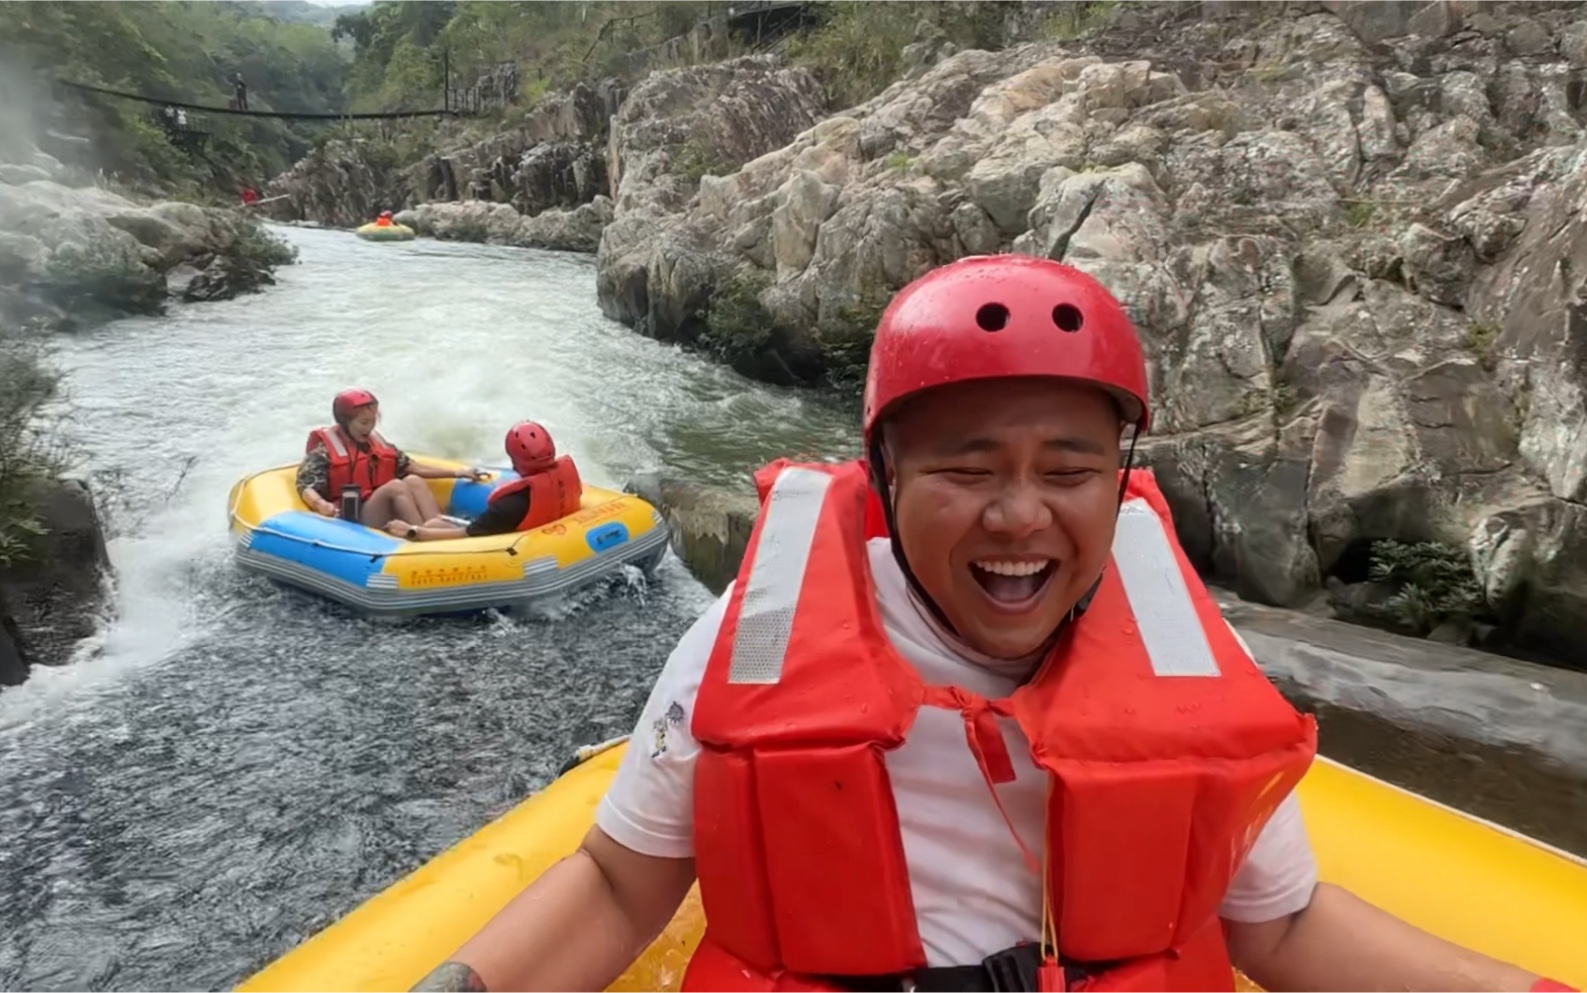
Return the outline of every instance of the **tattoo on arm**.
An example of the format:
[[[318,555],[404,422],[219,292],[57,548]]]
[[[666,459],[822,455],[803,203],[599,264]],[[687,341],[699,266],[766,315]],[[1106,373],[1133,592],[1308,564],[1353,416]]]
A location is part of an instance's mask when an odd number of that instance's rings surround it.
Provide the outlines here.
[[[438,967],[412,987],[410,993],[430,993],[430,991],[465,991],[465,993],[486,993],[487,987],[479,975],[469,966],[461,962],[449,961]]]

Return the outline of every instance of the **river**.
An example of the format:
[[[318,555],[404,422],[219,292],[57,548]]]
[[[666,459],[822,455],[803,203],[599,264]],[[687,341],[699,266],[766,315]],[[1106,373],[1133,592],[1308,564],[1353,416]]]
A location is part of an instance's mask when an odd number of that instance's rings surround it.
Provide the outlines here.
[[[115,323],[59,343],[76,434],[108,509],[118,615],[73,666],[37,670],[29,683],[0,695],[0,989],[226,988],[545,784],[575,747],[627,731],[670,647],[710,598],[670,557],[652,581],[626,576],[544,618],[371,623],[240,573],[232,566],[224,512],[227,490],[242,473],[297,459],[308,429],[326,421],[334,392],[358,384],[383,398],[383,433],[406,449],[500,465],[504,428],[524,416],[542,420],[592,483],[619,486],[632,473],[652,470],[740,486],[755,465],[782,454],[853,451],[856,415],[813,395],[771,389],[606,320],[596,307],[590,257],[428,241],[377,246],[336,231],[279,229],[302,253],[265,294]]]

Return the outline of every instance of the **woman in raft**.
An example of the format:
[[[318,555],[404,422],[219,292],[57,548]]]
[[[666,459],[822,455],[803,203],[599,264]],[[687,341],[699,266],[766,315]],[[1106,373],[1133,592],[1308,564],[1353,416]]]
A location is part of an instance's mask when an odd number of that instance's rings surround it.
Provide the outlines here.
[[[333,401],[333,424],[311,431],[295,483],[304,503],[316,513],[329,517],[341,516],[340,502],[347,489],[356,486],[360,495],[358,522],[379,530],[393,520],[429,520],[441,516],[440,506],[424,480],[431,478],[480,478],[476,470],[454,470],[415,463],[406,453],[391,445],[376,431],[379,415],[378,399],[367,390],[351,389],[338,394]]]

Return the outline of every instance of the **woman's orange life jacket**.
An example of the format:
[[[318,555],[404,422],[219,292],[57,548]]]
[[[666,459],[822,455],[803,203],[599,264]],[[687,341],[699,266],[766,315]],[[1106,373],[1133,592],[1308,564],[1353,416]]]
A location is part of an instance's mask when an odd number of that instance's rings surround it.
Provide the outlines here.
[[[582,493],[582,484],[576,467],[570,456],[562,455],[548,468],[502,485],[492,492],[488,502],[493,504],[504,496],[528,490],[530,499],[526,514],[516,527],[516,531],[526,531],[549,524],[573,513],[579,509]]]
[[[1015,720],[1051,783],[1044,852],[1027,852],[1033,871],[1044,872],[1057,958],[1041,970],[1041,989],[1062,989],[1065,973],[1088,976],[1072,988],[1094,990],[1232,990],[1233,976],[1217,911],[1236,872],[1274,810],[1300,780],[1315,755],[1316,725],[1283,700],[1239,643],[1177,544],[1167,506],[1149,471],[1132,471],[1109,565],[1087,610],[1066,627],[1034,679],[1005,699],[989,700],[958,687],[926,685],[883,630],[865,545],[877,510],[861,463],[797,465],[779,461],[757,476],[764,504],[697,698],[691,728],[703,747],[695,775],[695,852],[708,929],[685,978],[685,990],[822,990],[843,988],[817,977],[895,975],[926,967],[884,753],[901,745],[922,705],[961,711],[968,745],[990,785],[1015,778],[999,722]]]
[[[396,478],[399,451],[376,432],[372,432],[365,445],[360,445],[338,425],[316,428],[308,437],[305,452],[311,452],[319,445],[323,445],[329,458],[329,500],[336,501],[346,485],[359,485],[362,499],[368,500],[377,489]]]
[[[374,222],[376,226],[392,226],[393,222],[391,218],[381,217]]]

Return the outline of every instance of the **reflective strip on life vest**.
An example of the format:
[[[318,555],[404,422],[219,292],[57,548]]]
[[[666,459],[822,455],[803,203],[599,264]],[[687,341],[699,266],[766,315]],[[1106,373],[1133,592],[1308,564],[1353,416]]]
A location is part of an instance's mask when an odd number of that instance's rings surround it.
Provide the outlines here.
[[[790,466],[778,475],[766,504],[753,562],[743,594],[727,681],[738,684],[774,684],[780,681],[792,632],[795,613],[824,503],[832,481],[830,473]]]
[[[1112,556],[1155,674],[1164,677],[1197,676],[1221,676],[1221,671],[1191,597],[1184,576],[1161,518],[1143,499],[1128,500],[1119,512]]]
[[[831,475],[815,470],[791,467],[780,473],[772,488],[740,610],[728,680],[735,684],[775,684],[781,679],[795,614]],[[1132,498],[1120,508],[1112,557],[1155,675],[1167,677],[1222,675],[1162,520],[1146,501]]]
[[[348,456],[348,452],[341,438],[339,429],[329,429],[322,433],[327,442],[335,450],[331,453],[337,458],[345,460]]]

